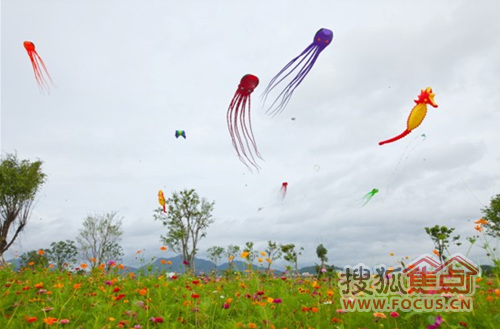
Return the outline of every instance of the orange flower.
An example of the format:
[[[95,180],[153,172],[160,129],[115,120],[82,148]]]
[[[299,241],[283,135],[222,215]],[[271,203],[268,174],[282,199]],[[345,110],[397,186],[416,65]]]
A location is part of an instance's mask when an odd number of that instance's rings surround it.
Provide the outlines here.
[[[39,289],[43,288],[43,283],[41,282],[36,284],[33,286],[37,289]]]
[[[269,258],[264,259],[270,264],[272,264],[272,260]]]
[[[259,263],[262,263],[263,261],[263,259],[261,258],[259,258],[257,259]]]
[[[436,249],[434,249],[433,252],[436,256],[440,257],[439,251]]]
[[[481,218],[473,223],[483,225],[489,224],[489,221],[488,221],[483,218]]]
[[[254,329],[258,327],[255,323],[249,323],[247,327],[248,328]]]
[[[92,257],[93,258],[88,259],[91,260],[89,261],[95,263],[97,260],[96,259]]]
[[[29,262],[28,264],[29,266],[33,266],[34,264],[34,262]]]
[[[165,264],[168,262],[166,260],[162,259],[160,261],[161,264]]]
[[[74,284],[73,287],[75,289],[79,289],[81,287],[81,283],[76,283],[78,284]]]
[[[247,258],[249,254],[249,252],[245,251],[241,253],[241,258]]]
[[[167,250],[167,247],[163,246],[159,249],[163,251]]]
[[[172,261],[168,260],[167,263],[167,265],[172,265]]]
[[[28,323],[32,323],[37,321],[38,320],[37,317],[33,316],[31,317],[27,317],[26,320]]]
[[[384,313],[376,312],[372,314],[374,315],[373,316],[377,318],[381,318],[385,319],[386,317],[386,315]]]
[[[44,250],[41,249],[37,251],[38,255],[43,255],[44,254]]]
[[[311,311],[314,313],[316,313],[320,310],[319,309],[315,307],[311,307]]]
[[[477,225],[474,227],[475,229],[476,230],[479,232],[482,232],[482,225]]]
[[[266,252],[261,251],[260,254],[260,255],[264,257],[267,256]]]
[[[139,290],[138,291],[141,296],[143,296],[147,294],[147,289],[145,288],[143,288]]]
[[[56,318],[50,317],[48,317],[43,320],[47,325],[51,325],[57,323],[58,321],[58,319]]]
[[[85,269],[89,266],[85,263],[81,263],[83,264],[80,264],[80,267],[83,269]]]

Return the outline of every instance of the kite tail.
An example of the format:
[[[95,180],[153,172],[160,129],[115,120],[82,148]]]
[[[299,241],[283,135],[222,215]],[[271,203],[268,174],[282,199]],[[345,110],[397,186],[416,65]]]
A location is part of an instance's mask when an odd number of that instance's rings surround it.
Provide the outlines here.
[[[381,145],[393,142],[398,140],[408,135],[411,131],[411,130],[406,129],[404,132],[399,135],[387,140],[379,142],[379,145]]]
[[[163,205],[163,212],[166,213],[166,207],[167,206]]]

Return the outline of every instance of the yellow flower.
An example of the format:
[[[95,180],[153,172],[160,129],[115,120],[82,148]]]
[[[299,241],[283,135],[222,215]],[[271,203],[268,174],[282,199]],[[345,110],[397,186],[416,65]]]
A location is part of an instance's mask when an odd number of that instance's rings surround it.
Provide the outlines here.
[[[264,259],[270,264],[272,264],[272,260],[269,258]]]
[[[249,252],[245,251],[241,253],[241,258],[247,258],[249,254]]]
[[[394,256],[396,254],[392,252],[391,251],[390,256]]]
[[[263,259],[261,258],[256,259],[258,260],[258,262],[262,263],[263,261]]]
[[[261,250],[260,255],[264,257],[267,256],[267,253],[262,251]]]

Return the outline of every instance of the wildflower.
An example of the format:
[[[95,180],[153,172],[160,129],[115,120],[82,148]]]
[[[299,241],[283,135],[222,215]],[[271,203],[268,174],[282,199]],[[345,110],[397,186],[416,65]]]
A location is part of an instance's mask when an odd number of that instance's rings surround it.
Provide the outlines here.
[[[87,264],[83,263],[81,265],[80,263],[80,267],[83,269],[85,269],[89,266]]]
[[[67,324],[71,321],[68,319],[61,319],[59,322],[59,324]]]
[[[384,313],[376,312],[372,314],[374,315],[373,316],[376,318],[380,318],[385,319],[386,317],[386,315]]]
[[[183,260],[183,264],[186,266],[190,265],[189,264],[189,262],[187,260]]]
[[[347,313],[347,310],[342,309],[338,309],[337,308],[336,313],[341,313],[339,314],[346,313]]]
[[[33,286],[37,289],[39,289],[43,288],[43,283],[41,282],[36,284]]]
[[[319,309],[315,307],[311,307],[311,311],[314,313],[316,313],[320,310]]]
[[[88,260],[91,262],[96,263],[97,262],[96,258],[93,258],[93,257]]]
[[[399,313],[394,311],[390,313],[390,316],[394,318],[395,318],[399,317]]]
[[[433,252],[436,256],[440,257],[439,251],[436,249],[434,249]]]
[[[476,231],[481,232],[482,232],[482,226],[481,225],[477,225],[474,227]]]
[[[255,323],[249,323],[247,327],[248,328],[254,329],[258,327],[257,326]]]
[[[342,323],[342,320],[338,318],[332,318],[331,321],[333,323],[340,323],[338,324]]]
[[[166,260],[162,259],[160,261],[161,264],[165,264],[168,262]]]
[[[392,252],[391,251],[390,256],[394,256],[395,254],[396,253]]]
[[[26,320],[28,323],[32,323],[37,321],[38,320],[37,317],[33,316],[31,317],[27,317]]]
[[[161,249],[159,250],[166,251],[167,249],[167,247],[163,246],[159,248]]]
[[[151,317],[150,320],[151,322],[156,323],[163,323],[164,321],[165,320],[161,317]]]
[[[192,293],[191,296],[191,298],[196,299],[197,299],[201,296],[198,294]]]
[[[435,323],[428,326],[427,329],[435,329],[441,326],[442,321],[442,317],[441,316],[437,316],[435,319]]]
[[[282,300],[279,298],[275,298],[274,300],[273,298],[273,303],[280,304],[282,303]]]
[[[109,260],[107,263],[108,266],[113,267],[116,265],[116,262],[112,260]]]
[[[47,325],[51,325],[56,323],[59,321],[55,318],[51,317],[48,317],[43,320]]]
[[[473,223],[481,225],[485,225],[489,224],[489,221],[488,221],[483,218],[481,218]]]
[[[140,325],[134,325],[133,329],[142,329],[142,326]]]
[[[323,273],[327,272],[326,268],[321,268],[320,272],[321,270],[321,273]]]
[[[263,259],[261,258],[259,258],[257,259],[259,263],[262,263],[263,261]]]
[[[39,255],[43,255],[44,254],[44,250],[41,249],[37,251],[38,256]]]
[[[172,261],[168,260],[167,263],[167,265],[172,265]]]
[[[243,252],[242,252],[240,256],[242,257],[240,258],[247,258],[249,256],[249,252],[245,251]]]
[[[227,303],[227,302],[223,304],[222,308],[224,309],[228,309],[230,307],[230,303]]]
[[[265,262],[269,262],[267,263],[272,264],[272,260],[269,258],[264,259],[267,261]]]
[[[54,268],[54,264],[49,264],[49,268],[53,269]]]
[[[81,287],[81,283],[78,283],[73,285],[73,289],[79,289]]]
[[[462,327],[467,327],[467,323],[465,322],[459,322],[459,325]]]
[[[109,317],[108,320],[108,321],[112,322],[115,321],[115,318],[113,317]]]
[[[261,250],[260,255],[264,257],[267,256],[267,253],[262,251]]]
[[[194,280],[193,279],[192,284],[197,285],[201,282],[198,280]]]
[[[147,289],[145,288],[141,288],[143,289],[139,289],[138,292],[141,296],[143,296],[147,294]]]

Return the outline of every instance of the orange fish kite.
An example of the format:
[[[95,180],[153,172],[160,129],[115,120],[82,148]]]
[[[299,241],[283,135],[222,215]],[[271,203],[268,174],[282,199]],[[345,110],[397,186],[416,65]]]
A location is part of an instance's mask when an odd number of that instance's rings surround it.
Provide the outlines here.
[[[409,134],[412,130],[416,128],[421,124],[425,117],[427,112],[427,104],[428,104],[436,108],[439,106],[434,102],[434,94],[431,87],[427,87],[425,90],[421,90],[421,92],[417,100],[414,100],[416,104],[411,111],[407,121],[407,127],[405,131],[399,135],[390,139],[383,141],[379,142],[379,145],[381,145],[399,140]]]
[[[163,212],[166,213],[166,202],[163,191],[161,190],[159,190],[158,195],[158,200],[160,204],[163,208]]]

